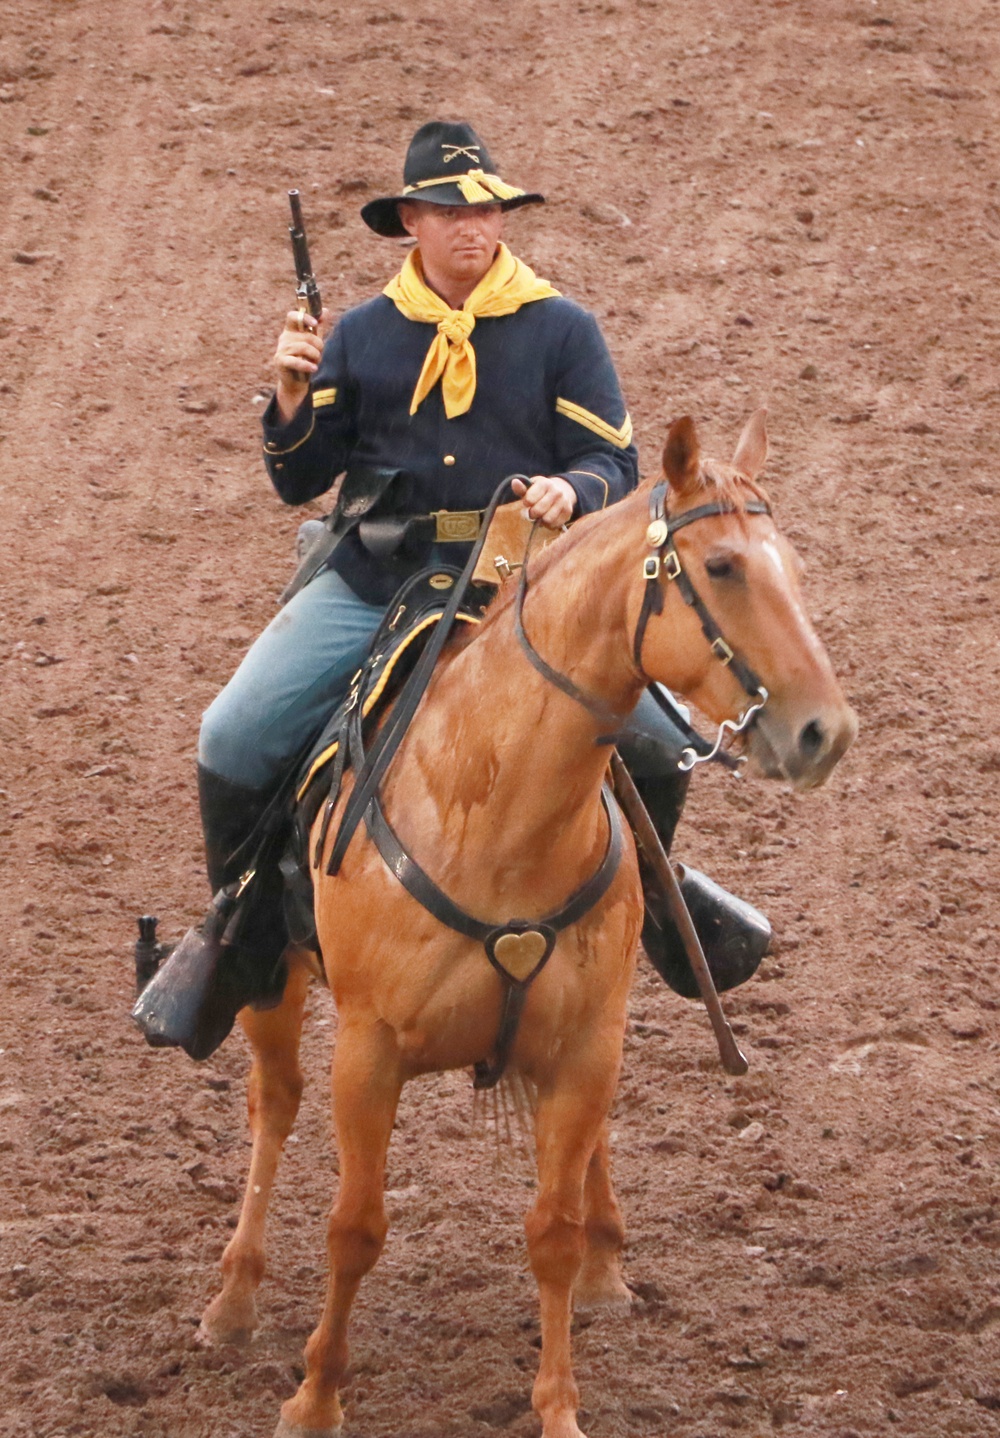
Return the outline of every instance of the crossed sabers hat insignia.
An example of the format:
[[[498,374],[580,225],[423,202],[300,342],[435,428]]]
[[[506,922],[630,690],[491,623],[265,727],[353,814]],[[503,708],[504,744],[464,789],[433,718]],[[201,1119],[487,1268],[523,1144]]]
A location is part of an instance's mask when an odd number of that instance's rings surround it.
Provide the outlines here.
[[[480,164],[479,151],[482,147],[477,145],[466,147],[456,145],[442,144],[443,158],[443,163],[450,163],[460,155],[464,155],[474,164]]]

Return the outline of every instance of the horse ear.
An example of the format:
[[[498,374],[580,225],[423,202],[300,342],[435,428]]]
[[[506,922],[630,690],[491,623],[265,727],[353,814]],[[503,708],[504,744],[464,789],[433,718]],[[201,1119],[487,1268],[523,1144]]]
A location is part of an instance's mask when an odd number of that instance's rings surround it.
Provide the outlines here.
[[[672,488],[680,494],[692,488],[697,480],[700,469],[700,448],[694,423],[690,416],[685,416],[673,422],[669,430],[663,453],[663,467],[665,476]]]
[[[766,428],[766,408],[761,408],[754,413],[745,426],[737,444],[732,462],[734,469],[752,481],[763,468],[768,454],[768,442]]]

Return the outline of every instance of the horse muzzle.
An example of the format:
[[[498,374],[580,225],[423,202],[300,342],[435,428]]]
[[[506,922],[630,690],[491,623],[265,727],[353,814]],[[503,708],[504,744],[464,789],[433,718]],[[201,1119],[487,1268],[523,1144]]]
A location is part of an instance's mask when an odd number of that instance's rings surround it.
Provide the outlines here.
[[[748,736],[746,750],[755,768],[766,777],[782,779],[803,790],[814,788],[824,783],[835,766],[856,738],[858,727],[857,715],[846,703],[825,707],[805,716],[783,714],[780,706],[772,702],[756,716]]]

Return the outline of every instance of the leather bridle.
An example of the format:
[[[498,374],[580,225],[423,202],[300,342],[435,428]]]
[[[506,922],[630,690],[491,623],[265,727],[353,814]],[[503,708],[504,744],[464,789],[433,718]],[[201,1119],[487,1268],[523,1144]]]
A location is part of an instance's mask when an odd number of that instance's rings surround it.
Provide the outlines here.
[[[664,598],[661,576],[675,583],[684,602],[695,611],[714,657],[731,670],[751,702],[737,721],[723,720],[711,751],[700,755],[690,746],[683,751],[678,767],[686,771],[719,755],[725,736],[744,732],[768,701],[768,692],[756,673],[727,640],[683,568],[673,537],[679,530],[699,520],[737,512],[734,507],[717,502],[692,508],[671,519],[665,506],[669,485],[662,481],[654,486],[650,494],[646,541],[654,552],[643,559],[644,594],[632,645],[632,655],[637,670],[647,684],[653,684],[642,665],[642,649],[650,617],[662,613]],[[548,664],[532,645],[523,627],[523,606],[528,587],[526,554],[515,603],[515,631],[525,655],[540,674],[579,704],[602,724],[618,728],[625,716],[586,691]],[[764,500],[748,501],[739,512],[770,515],[770,507]],[[598,743],[615,743],[615,733],[599,735]]]

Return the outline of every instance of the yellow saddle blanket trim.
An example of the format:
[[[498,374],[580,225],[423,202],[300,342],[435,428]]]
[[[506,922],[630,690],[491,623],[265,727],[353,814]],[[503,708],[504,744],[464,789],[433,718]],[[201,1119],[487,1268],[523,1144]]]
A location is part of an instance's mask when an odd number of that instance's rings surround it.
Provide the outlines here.
[[[418,249],[411,252],[398,273],[383,290],[405,317],[416,322],[437,325],[437,333],[428,350],[411,401],[409,414],[414,415],[424,399],[440,379],[446,417],[450,419],[468,412],[474,398],[477,379],[475,351],[469,339],[478,318],[500,317],[515,313],[525,303],[558,296],[560,292],[540,278],[501,242],[494,263],[460,309],[453,309],[428,286],[424,278]]]
[[[617,428],[581,406],[563,398],[557,398],[555,408],[557,412],[590,430],[616,447],[622,449],[627,448],[632,441],[633,429],[630,417],[627,412],[621,427]]]
[[[420,634],[437,623],[441,617],[441,611],[436,611],[426,616],[407,634],[387,662],[375,686],[363,703],[362,714],[366,718],[379,702],[397,664]],[[335,740],[317,756],[296,792],[296,798],[299,803],[303,800],[317,777],[336,754],[340,742]],[[457,621],[472,624],[480,624],[481,620],[475,616],[459,612],[456,616]]]

